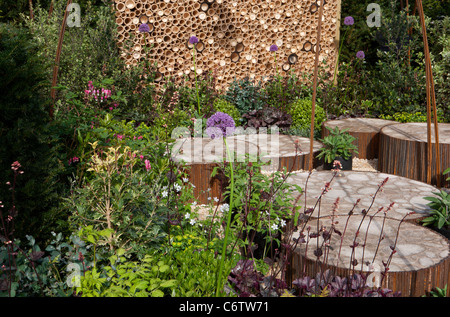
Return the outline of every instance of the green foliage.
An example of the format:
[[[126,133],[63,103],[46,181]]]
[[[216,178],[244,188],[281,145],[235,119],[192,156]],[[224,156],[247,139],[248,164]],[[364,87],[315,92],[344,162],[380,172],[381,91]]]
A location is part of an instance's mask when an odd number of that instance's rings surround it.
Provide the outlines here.
[[[122,256],[114,256],[110,258],[111,265],[106,265],[101,271],[95,267],[91,270],[86,272],[81,278],[80,285],[77,289],[78,295],[89,297],[161,297],[165,296],[180,297],[197,297],[214,296],[216,288],[216,273],[218,266],[218,259],[211,250],[178,250],[167,254],[159,253],[152,253],[145,255],[141,261],[128,261]],[[225,274],[229,274],[233,264],[233,260],[226,260],[224,268]]]
[[[172,263],[170,260],[149,255],[145,255],[143,259],[139,261],[128,261],[123,257],[114,256],[110,258],[111,266],[105,266],[102,271],[95,267],[84,273],[80,280],[80,284],[76,292],[84,297],[162,297],[165,295],[170,295],[171,291],[177,287],[177,281],[172,279],[167,279],[168,272],[170,271]]]
[[[308,83],[306,83],[302,80],[294,73],[290,72],[285,76],[277,76],[269,80],[265,85],[263,90],[265,95],[267,96],[267,106],[286,111],[291,103],[296,99],[309,97],[311,88]]]
[[[446,16],[441,20],[437,20],[427,21],[427,30],[431,55],[433,71],[433,77],[435,86],[436,104],[438,108],[442,110],[443,113],[438,117],[444,122],[450,122],[450,109],[447,105],[450,103],[450,97],[448,92],[450,91],[450,17]]]
[[[346,160],[352,157],[352,153],[358,154],[357,147],[352,142],[356,139],[345,130],[347,129],[341,130],[337,127],[333,129],[329,127],[326,127],[329,131],[330,134],[324,138],[320,140],[323,144],[323,147],[319,149],[319,153],[317,157],[320,159],[324,158],[324,160],[327,164],[333,162],[335,158],[340,157],[344,158]]]
[[[298,215],[297,212],[300,207],[296,206],[294,202],[296,198],[303,190],[297,185],[285,182],[288,173],[277,171],[270,175],[261,172],[261,169],[268,163],[263,163],[259,161],[251,161],[247,163],[238,162],[233,166],[234,176],[233,209],[226,212],[232,212],[234,217],[233,227],[236,232],[236,236],[241,240],[239,242],[241,246],[251,246],[254,242],[251,232],[257,232],[267,236],[277,243],[280,243],[277,237],[286,225],[286,221],[291,220],[295,223]],[[230,166],[226,165],[223,168],[223,173],[230,178]],[[228,185],[225,196],[230,201],[231,190]],[[265,246],[260,245],[258,251],[264,252]],[[220,171],[217,167],[214,173]]]
[[[311,126],[312,104],[312,100],[308,99],[298,99],[294,101],[290,107],[289,112],[292,118],[292,129],[308,130],[309,132]],[[314,127],[315,131],[320,131],[322,123],[326,120],[326,115],[322,107],[316,103],[315,108],[315,112]]]
[[[27,243],[25,246],[20,240],[15,240],[10,250],[3,243],[0,249],[0,262],[6,269],[0,271],[0,297],[8,296],[11,297],[32,297],[36,296],[57,297],[68,297],[73,295],[72,285],[70,284],[69,279],[79,276],[81,267],[87,267],[93,264],[84,257],[88,254],[91,245],[87,244],[76,234],[72,234],[68,239],[64,239],[62,233],[57,234],[52,231],[52,240],[43,251],[32,236],[26,236]],[[68,274],[72,269],[76,269],[74,273]],[[7,273],[12,272],[12,277]]]
[[[448,168],[445,170],[444,170],[443,174],[446,175],[444,174],[449,174],[450,172],[450,167]],[[449,176],[446,180],[448,180],[446,181],[450,180],[450,178]]]
[[[446,284],[444,288],[435,287],[437,288],[432,289],[429,295],[431,297],[447,297],[447,286]],[[425,297],[426,297],[426,295],[422,296]]]
[[[58,214],[57,206],[64,191],[64,181],[59,178],[63,168],[59,161],[59,136],[58,125],[51,122],[48,111],[49,96],[44,94],[47,86],[45,70],[45,61],[37,55],[37,47],[31,42],[28,30],[4,24],[0,24],[0,88],[2,92],[0,96],[0,169],[0,196],[9,209],[12,203],[6,197],[11,197],[8,186],[3,185],[11,179],[11,163],[18,160],[22,165],[24,173],[18,181],[18,186],[16,190],[16,207],[20,214],[17,220],[15,238],[24,239],[26,234],[33,235],[39,242],[49,237],[51,230],[55,230],[59,220],[65,216],[64,212]]]
[[[391,120],[404,123],[409,122],[426,122],[428,117],[420,112],[411,113],[407,112],[398,112],[391,115],[385,115],[381,114],[379,117],[382,119]]]
[[[210,115],[213,108],[213,103],[216,98],[218,94],[215,88],[215,78],[211,73],[206,73],[201,77],[197,78],[197,89],[195,87],[195,82],[191,83],[186,77],[184,83],[177,87],[172,87],[172,89],[177,90],[179,94],[178,107],[180,109],[187,112],[193,116],[195,114],[199,116],[206,116]],[[198,113],[198,101],[199,99],[200,105],[200,113]],[[197,90],[198,88],[198,98],[197,97]]]
[[[70,220],[73,225],[84,227],[93,225],[95,230],[112,229],[112,234],[101,243],[111,250],[119,248],[128,248],[132,254],[142,254],[144,248],[161,242],[165,235],[162,229],[164,225],[162,213],[168,211],[166,201],[161,195],[164,190],[163,186],[166,181],[166,172],[169,171],[167,163],[152,160],[153,166],[143,165],[138,153],[125,146],[109,147],[105,149],[97,148],[97,143],[93,143],[94,154],[88,162],[87,176],[80,186],[75,186],[68,201],[68,208],[73,211]],[[171,191],[183,201],[191,192],[191,186],[182,186],[173,182],[172,186],[179,189]]]
[[[155,76],[154,65],[144,61],[135,67],[128,68],[121,58],[117,42],[117,26],[115,22],[115,10],[106,2],[100,5],[94,6],[91,1],[85,1],[82,10],[81,27],[66,27],[63,44],[61,52],[57,84],[63,87],[68,87],[72,94],[78,95],[81,101],[89,79],[100,84],[105,78],[114,78],[114,90],[127,97],[119,100],[118,104],[121,115],[128,118],[142,121],[154,117],[154,98],[156,93],[152,84]],[[47,74],[49,82],[51,82],[56,51],[58,43],[62,18],[67,2],[63,0],[55,0],[54,9],[50,18],[47,10],[36,4],[35,9],[35,16],[33,20],[26,19],[25,23],[32,35],[33,41],[39,48],[36,54],[48,62],[47,67]],[[61,91],[57,91],[56,98],[58,102],[55,110],[65,112],[66,108],[71,108],[70,100],[66,100],[66,95]],[[124,43],[125,47],[133,43],[131,38],[130,42]],[[48,87],[45,94],[49,94]]]
[[[450,194],[443,190],[439,192],[434,192],[432,193],[439,197],[430,196],[432,197],[424,197],[424,199],[430,201],[428,204],[431,210],[430,212],[430,216],[422,220],[424,226],[434,226],[440,229],[445,226],[450,226],[450,214],[449,210],[450,206]]]
[[[248,78],[244,78],[246,79],[233,80],[225,94],[223,98],[236,106],[240,113],[242,115],[252,110],[257,110],[261,109],[265,104],[265,96],[263,92],[261,83],[256,83],[252,81]]]
[[[221,98],[217,98],[214,102],[213,107],[215,111],[222,112],[226,113],[232,117],[235,122],[236,126],[237,125],[239,124],[241,120],[241,116],[239,110],[231,103]]]

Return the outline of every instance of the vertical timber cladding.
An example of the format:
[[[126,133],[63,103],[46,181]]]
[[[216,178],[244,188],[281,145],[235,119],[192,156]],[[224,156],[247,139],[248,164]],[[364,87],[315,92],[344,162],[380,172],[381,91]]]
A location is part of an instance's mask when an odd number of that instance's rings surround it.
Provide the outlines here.
[[[292,71],[298,75],[305,73],[313,74],[317,34],[318,10],[322,0],[115,0],[116,16],[119,36],[118,40],[123,56],[130,66],[146,58],[157,63],[158,73],[157,80],[171,77],[178,83],[186,77],[195,78],[192,46],[188,43],[191,36],[196,36],[199,40],[196,49],[195,69],[198,75],[211,71],[216,72],[217,84],[218,88],[225,88],[235,79],[249,78],[259,81],[277,73]],[[340,16],[340,0],[324,0],[324,6],[319,61],[324,61],[332,74],[335,65],[338,45]],[[139,26],[143,23],[149,24],[150,33],[139,33]],[[269,49],[272,44],[277,44],[276,61],[273,53]]]

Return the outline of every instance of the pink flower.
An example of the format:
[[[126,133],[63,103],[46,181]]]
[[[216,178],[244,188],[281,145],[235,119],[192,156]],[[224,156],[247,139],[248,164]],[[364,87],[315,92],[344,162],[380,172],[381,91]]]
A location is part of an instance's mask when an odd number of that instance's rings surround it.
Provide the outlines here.
[[[141,160],[145,157],[142,155],[139,156]]]
[[[140,140],[144,137],[142,136],[140,136],[136,139]]]
[[[148,172],[151,168],[151,165],[149,160],[145,160],[144,163],[145,161],[145,167]]]
[[[123,135],[117,135],[117,137],[118,139],[123,140]]]

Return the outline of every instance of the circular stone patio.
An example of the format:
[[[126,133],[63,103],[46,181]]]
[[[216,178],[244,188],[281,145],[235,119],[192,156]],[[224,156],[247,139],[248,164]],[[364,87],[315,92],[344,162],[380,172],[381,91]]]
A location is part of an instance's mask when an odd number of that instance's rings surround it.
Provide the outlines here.
[[[363,209],[368,209],[371,204],[378,187],[387,177],[389,179],[378,194],[368,214],[374,214],[380,207],[388,208],[391,203],[394,203],[391,210],[387,213],[389,218],[400,219],[410,212],[416,212],[408,216],[407,220],[415,219],[424,217],[429,212],[428,201],[422,198],[428,196],[436,196],[431,193],[438,191],[435,187],[422,182],[409,179],[404,177],[382,173],[349,171],[340,171],[333,180],[329,191],[323,195],[321,201],[320,216],[330,216],[336,199],[339,197],[339,206],[336,213],[338,215],[347,215],[359,198],[360,202],[354,210],[354,214],[360,214]],[[312,173],[308,181],[306,189],[306,206],[304,193],[299,200],[300,207],[313,208],[326,183],[332,179],[333,171],[317,171]],[[298,184],[304,191],[306,182],[309,172],[297,172],[291,174],[286,182]],[[317,217],[318,213],[317,207],[311,217]]]
[[[443,288],[450,283],[449,270],[450,265],[449,250],[450,246],[448,240],[439,234],[427,228],[395,219],[383,219],[383,217],[364,217],[360,215],[352,215],[349,222],[339,217],[335,227],[342,235],[332,232],[331,239],[327,239],[328,248],[323,245],[324,240],[323,236],[310,238],[307,242],[297,244],[293,252],[290,269],[288,270],[291,281],[306,274],[308,276],[314,276],[319,272],[317,268],[324,269],[323,265],[316,266],[317,259],[323,263],[327,269],[342,277],[351,275],[353,270],[366,273],[372,286],[385,288],[401,292],[401,296],[421,296],[435,287]],[[319,220],[319,227],[324,226],[329,233],[331,226],[331,219],[329,218]],[[310,220],[311,232],[316,232],[317,220]],[[382,274],[385,270],[384,263],[389,263],[386,275],[383,279]],[[318,249],[323,252],[321,257],[317,258]],[[298,238],[298,232],[294,234],[294,238]],[[354,267],[349,263],[355,263]]]
[[[318,259],[320,264],[316,264],[318,252],[314,253],[323,241],[323,237],[309,239],[308,244],[298,244],[293,251],[286,277],[289,282],[304,275],[314,276],[321,270],[330,270],[341,277],[348,276],[353,272],[350,263],[357,263],[355,268],[358,273],[362,270],[376,283],[380,283],[384,266],[382,261],[387,262],[394,246],[395,250],[390,263],[389,270],[379,286],[401,292],[403,296],[421,296],[435,287],[444,288],[450,281],[450,260],[449,253],[450,247],[448,239],[432,230],[421,225],[417,222],[429,213],[428,201],[422,198],[429,196],[436,196],[432,193],[438,191],[434,186],[399,176],[376,172],[338,171],[331,182],[334,171],[316,171],[311,173],[307,184],[308,172],[300,172],[292,173],[287,181],[298,185],[306,191],[306,204],[304,193],[297,203],[303,208],[313,208],[327,183],[331,181],[329,189],[322,197],[320,207],[320,215],[318,205],[304,224],[300,224],[300,228],[310,228],[310,233],[317,232],[318,226],[330,231],[333,214],[336,228],[341,233],[343,238],[334,232],[328,248],[319,248],[326,253],[327,261],[323,257]],[[373,196],[387,177],[387,180],[373,201]],[[352,254],[352,247],[357,231],[357,246]],[[335,213],[331,212],[338,197],[339,203]],[[348,215],[359,198],[359,204],[353,210],[353,214]],[[293,237],[298,238],[300,232],[294,232]],[[368,211],[363,219],[363,209]],[[384,213],[393,202],[391,209]]]
[[[263,162],[269,163],[261,168],[266,172],[272,172],[285,169],[296,171],[306,169],[309,163],[310,143],[309,139],[297,136],[276,134],[243,134],[227,137],[226,139],[233,162],[256,162],[258,158]],[[211,176],[214,168],[224,162],[227,156],[225,144],[222,139],[213,139],[207,138],[181,138],[176,140],[172,148],[172,158],[177,162],[184,162],[188,168],[186,171],[189,175],[189,180],[194,186],[194,195],[200,204],[207,204],[214,198],[220,198],[223,191],[223,179]],[[315,141],[313,145],[314,158],[322,144]],[[313,164],[314,169],[319,165],[318,159],[314,159]],[[297,144],[299,151],[296,151]]]

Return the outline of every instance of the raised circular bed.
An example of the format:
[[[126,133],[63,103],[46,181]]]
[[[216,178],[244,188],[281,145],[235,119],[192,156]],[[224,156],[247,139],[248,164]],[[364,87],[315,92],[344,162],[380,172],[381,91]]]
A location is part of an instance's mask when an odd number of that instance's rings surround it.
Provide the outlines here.
[[[332,120],[324,122],[322,126],[322,138],[330,134],[326,127],[334,128],[337,127],[341,130],[344,129],[348,129],[348,133],[357,139],[353,142],[358,148],[358,155],[354,156],[363,159],[373,159],[378,157],[379,143],[379,134],[381,129],[385,126],[396,123],[394,121],[372,118],[348,118],[340,120]]]
[[[249,134],[247,135],[239,135],[227,137],[227,142],[234,161],[241,162],[256,161],[258,156],[262,161],[271,162],[262,169],[269,172],[281,170],[285,167],[289,170],[294,170],[307,169],[309,162],[309,139],[295,136],[274,134]],[[175,161],[180,162],[184,162],[188,168],[189,180],[195,186],[194,191],[194,195],[200,204],[207,204],[215,197],[219,198],[223,190],[223,180],[218,177],[211,177],[214,167],[218,166],[223,161],[226,156],[224,143],[222,139],[198,138],[185,138],[176,140],[172,150],[172,156]],[[314,142],[313,152],[315,154],[322,145],[320,142]],[[301,152],[296,152],[296,141],[299,146]],[[318,166],[318,161],[314,160],[314,168]],[[249,153],[251,158],[246,157]]]
[[[379,153],[378,168],[381,172],[398,175],[427,183],[428,171],[427,165],[431,163],[431,183],[440,187],[450,187],[450,182],[445,180],[448,176],[442,176],[442,172],[450,165],[450,124],[441,122],[438,126],[439,130],[439,143],[440,169],[441,183],[437,185],[437,171],[435,147],[434,126],[431,127],[432,133],[432,161],[428,163],[427,123],[400,123],[382,128],[380,135],[380,148]]]
[[[335,228],[341,232],[342,236],[334,232],[328,241],[328,247],[322,246],[323,236],[319,234],[319,238],[310,238],[307,242],[299,243],[293,251],[286,277],[289,283],[306,275],[314,278],[318,272],[324,272],[329,269],[333,274],[342,277],[347,277],[354,273],[362,273],[366,275],[371,286],[387,288],[395,292],[401,292],[401,296],[415,297],[424,295],[435,287],[443,288],[450,283],[450,274],[449,241],[439,234],[429,229],[414,224],[381,217],[370,218],[359,215],[352,215],[346,222],[347,218],[339,217]],[[331,225],[331,217],[320,219],[319,225],[330,231]],[[310,220],[311,232],[316,232],[317,220]],[[387,273],[384,263],[389,263]],[[294,238],[300,235],[296,232]],[[317,254],[322,254],[318,259]]]
[[[317,207],[311,217],[326,216],[330,216],[337,198],[339,198],[339,204],[335,214],[341,216],[346,216],[354,206],[358,199],[361,199],[359,203],[354,209],[354,214],[360,214],[364,209],[368,210],[379,185],[387,178],[389,178],[383,187],[382,191],[378,193],[368,214],[373,214],[382,207],[388,208],[392,202],[394,204],[388,213],[389,218],[400,219],[410,212],[414,212],[414,214],[408,216],[407,221],[412,221],[416,222],[419,218],[425,217],[429,211],[428,203],[430,203],[422,197],[431,196],[436,196],[431,193],[438,191],[435,187],[422,182],[409,179],[404,177],[382,173],[370,173],[355,171],[340,171],[333,180],[327,193],[322,196],[321,201],[320,215]],[[317,197],[321,194],[325,184],[331,180],[333,173],[332,171],[318,171],[312,173],[308,180],[308,172],[294,173],[288,177],[287,182],[296,184],[307,191],[300,198],[298,204],[304,208],[314,208],[317,201]]]

